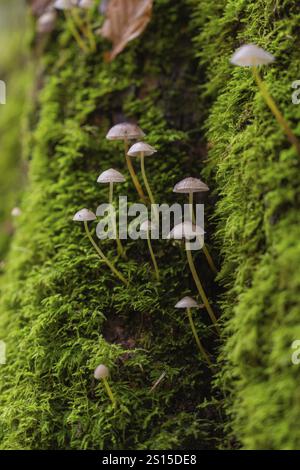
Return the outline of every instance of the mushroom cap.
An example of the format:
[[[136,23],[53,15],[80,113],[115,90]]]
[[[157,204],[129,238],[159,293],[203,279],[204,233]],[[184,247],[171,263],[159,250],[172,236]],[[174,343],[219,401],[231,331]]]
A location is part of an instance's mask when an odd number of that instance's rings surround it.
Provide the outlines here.
[[[237,49],[231,58],[231,63],[235,65],[246,67],[268,64],[274,61],[275,57],[263,49],[259,47],[254,44],[246,44]]]
[[[73,218],[73,221],[83,222],[86,221],[91,221],[96,219],[96,215],[91,211],[85,208],[76,213]]]
[[[204,192],[209,191],[209,187],[203,182],[200,179],[192,177],[187,177],[176,184],[173,189],[173,192],[178,193],[189,193]]]
[[[136,139],[137,140],[145,137],[145,135],[143,131],[136,124],[128,123],[124,122],[116,125],[111,128],[106,136],[107,140],[132,140]]]
[[[80,8],[87,9],[92,8],[95,2],[95,0],[79,0],[78,7]]]
[[[196,236],[203,237],[205,233],[203,229],[199,226],[194,224],[190,221],[185,221],[187,222],[180,223],[175,226],[168,235],[166,239],[183,239],[190,240],[196,237]]]
[[[20,216],[22,212],[20,208],[18,207],[14,207],[11,212],[11,216],[14,217],[18,217]]]
[[[107,378],[109,375],[109,370],[105,365],[101,364],[97,366],[94,372],[94,378],[98,380],[105,378]]]
[[[199,308],[199,305],[192,297],[186,296],[176,303],[175,308],[183,308],[181,309],[190,308]]]
[[[105,171],[100,174],[97,180],[98,183],[110,183],[125,182],[125,178],[120,172],[112,168]]]
[[[157,152],[153,147],[148,144],[144,142],[139,142],[137,143],[136,143],[129,149],[128,154],[129,156],[134,157],[140,157],[143,152],[144,156],[150,156]]]
[[[38,18],[37,23],[37,31],[40,33],[47,33],[53,31],[55,24],[57,16],[57,14],[55,10],[49,10],[44,13]]]
[[[156,227],[156,225],[150,221],[148,220],[146,220],[142,222],[140,226],[140,230],[146,232],[151,231],[153,228],[153,231]]]
[[[77,0],[56,0],[54,3],[53,7],[59,10],[65,10],[70,9],[77,5]]]

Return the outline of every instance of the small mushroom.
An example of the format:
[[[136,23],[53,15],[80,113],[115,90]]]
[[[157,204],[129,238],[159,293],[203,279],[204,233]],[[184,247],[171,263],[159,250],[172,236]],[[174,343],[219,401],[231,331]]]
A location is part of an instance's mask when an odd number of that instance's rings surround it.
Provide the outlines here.
[[[255,66],[268,64],[274,61],[275,57],[271,54],[258,46],[254,44],[247,44],[238,48],[233,55],[231,59],[231,63],[235,65],[246,67],[250,67]]]
[[[145,135],[143,131],[135,124],[124,122],[112,127],[107,134],[106,137],[109,140],[115,141],[116,140],[120,140],[124,142],[124,152],[127,165],[130,174],[135,187],[139,195],[142,200],[146,200],[146,198],[140,183],[138,179],[132,164],[130,156],[128,155],[129,141],[132,140],[137,140],[143,138]]]
[[[90,210],[84,208],[76,213],[73,218],[73,221],[78,222],[83,222],[85,229],[87,235],[91,243],[92,244],[101,260],[103,260],[115,275],[127,286],[128,282],[124,277],[114,266],[108,259],[94,240],[89,230],[88,226],[88,222],[96,219],[96,215]]]
[[[181,193],[188,194],[189,198],[190,219],[195,223],[195,218],[193,206],[194,201],[193,198],[193,194],[199,192],[205,192],[209,191],[209,187],[203,182],[199,178],[189,177],[182,180],[175,185],[172,191],[176,193]],[[210,267],[213,272],[217,275],[217,269],[211,256],[208,249],[204,243],[203,246],[203,251]]]
[[[97,380],[102,380],[107,393],[114,407],[116,405],[116,401],[110,386],[107,379],[109,376],[109,370],[105,365],[101,364],[96,367],[96,368],[94,372],[94,378]]]
[[[47,11],[40,16],[37,21],[37,31],[42,34],[49,33],[53,31],[55,27],[57,16],[56,10],[52,9],[48,11]]]
[[[148,220],[146,220],[140,225],[140,229],[142,232],[146,232],[147,236],[147,241],[150,254],[154,268],[157,280],[158,282],[160,279],[160,275],[155,255],[152,247],[150,235],[150,230],[155,229],[155,225]]]
[[[125,178],[120,172],[116,170],[111,168],[111,169],[105,171],[98,176],[97,182],[103,184],[109,184],[109,204],[111,209],[113,209],[113,188],[114,183],[125,182]],[[123,257],[125,257],[125,253],[120,239],[118,233],[116,222],[114,215],[114,210],[111,211],[111,216],[113,227],[114,232],[116,239],[118,251]]]
[[[211,359],[201,343],[193,320],[191,308],[202,308],[202,305],[198,305],[196,301],[193,298],[186,296],[176,303],[175,308],[180,309],[186,309],[190,325],[197,345],[201,354],[209,365],[212,365]]]
[[[140,162],[143,179],[153,209],[156,222],[159,220],[159,216],[156,203],[146,174],[145,167],[145,157],[153,155],[157,151],[153,147],[146,143],[142,142],[138,142],[132,146],[129,150],[127,154],[130,157],[136,157],[140,158]]]
[[[265,83],[262,79],[257,66],[267,65],[271,63],[275,60],[274,56],[268,52],[254,44],[246,44],[237,49],[231,58],[231,63],[238,66],[247,67],[251,67],[255,80],[263,98],[278,122],[284,131],[291,144],[294,145],[299,155],[300,155],[300,142],[291,129],[290,126],[282,114],[273,98],[271,96]]]
[[[185,249],[189,266],[196,286],[207,311],[218,333],[220,333],[220,330],[217,324],[217,320],[213,310],[209,302],[203,287],[200,279],[197,273],[195,265],[193,259],[190,246],[190,240],[203,237],[205,232],[202,228],[191,223],[193,222],[185,222],[176,225],[166,238],[171,239],[185,239]]]
[[[19,217],[22,213],[21,209],[18,207],[14,207],[11,212],[11,216],[14,217]]]

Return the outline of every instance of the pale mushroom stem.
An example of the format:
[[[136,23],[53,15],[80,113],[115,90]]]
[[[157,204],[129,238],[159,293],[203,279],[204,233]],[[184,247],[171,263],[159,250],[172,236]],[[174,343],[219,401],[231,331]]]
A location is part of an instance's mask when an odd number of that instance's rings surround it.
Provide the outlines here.
[[[82,39],[78,31],[75,23],[71,15],[67,10],[64,10],[64,14],[66,19],[67,24],[73,36],[81,50],[85,53],[87,53],[89,52],[87,47],[83,40]]]
[[[216,329],[219,334],[221,333],[219,328],[217,324],[217,320],[212,308],[208,300],[195,267],[191,251],[189,248],[189,244],[187,241],[186,246],[186,251],[188,263],[195,283],[201,298],[211,319]]]
[[[147,241],[150,254],[155,271],[156,277],[159,282],[160,279],[160,275],[159,270],[154,252],[152,246],[150,236],[150,230],[147,230]]]
[[[114,407],[116,406],[116,401],[110,386],[106,378],[102,378],[106,391]]]
[[[125,254],[124,249],[122,245],[121,241],[119,237],[118,230],[115,219],[114,215],[114,211],[112,211],[111,217],[113,228],[114,233],[116,237],[116,241],[118,250],[118,253],[124,257],[125,259]],[[109,191],[109,201],[110,207],[113,207],[113,182],[110,182]]]
[[[135,187],[140,197],[140,199],[146,201],[146,197],[140,184],[134,169],[132,163],[130,156],[128,155],[129,145],[127,140],[125,139],[124,141],[124,145],[125,157],[128,169]]]
[[[202,345],[197,332],[196,329],[192,316],[192,313],[191,308],[187,308],[187,312],[189,321],[195,340],[201,354],[204,357],[206,361],[210,366],[213,365],[211,360],[206,351]]]
[[[88,226],[87,221],[84,221],[84,225],[85,227],[86,233],[91,243],[95,249],[98,255],[107,265],[116,276],[127,286],[128,286],[128,282],[125,278],[113,265],[104,254],[94,240],[89,230]]]
[[[290,142],[296,149],[300,156],[300,142],[294,134],[291,129],[289,125],[280,111],[277,105],[271,96],[265,84],[261,78],[258,70],[257,66],[253,66],[252,69],[255,80],[262,95],[265,101],[275,117],[280,126],[282,127],[287,137]]]
[[[146,175],[145,166],[145,159],[144,152],[141,152],[140,160],[141,166],[141,170],[144,183],[147,190],[148,195],[154,212],[155,221],[158,222],[159,218],[158,210],[155,201],[151,188]]]
[[[211,256],[209,251],[207,247],[204,242],[203,247],[203,249],[202,247],[205,256],[210,267],[213,273],[218,274],[218,271]],[[189,205],[191,221],[195,224],[195,216],[193,206],[193,194],[191,191],[189,194]]]

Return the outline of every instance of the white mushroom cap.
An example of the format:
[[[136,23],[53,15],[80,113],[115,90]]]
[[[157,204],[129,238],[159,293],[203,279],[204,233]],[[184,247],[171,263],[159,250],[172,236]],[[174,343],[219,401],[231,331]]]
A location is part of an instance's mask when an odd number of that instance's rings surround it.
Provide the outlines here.
[[[95,0],[79,0],[78,7],[80,8],[87,9],[92,8],[95,2]]]
[[[11,212],[11,215],[14,217],[19,217],[21,214],[22,213],[20,208],[18,207],[14,207]]]
[[[268,64],[275,60],[274,56],[263,49],[253,44],[246,44],[237,49],[231,58],[231,63],[235,65],[246,67]]]
[[[65,10],[70,9],[77,5],[77,0],[56,0],[54,3],[53,7],[59,10]]]
[[[37,23],[37,31],[40,33],[48,33],[54,30],[57,14],[55,10],[50,10],[48,11],[47,11],[38,18]]]
[[[150,221],[148,220],[146,220],[142,222],[140,226],[140,230],[146,232],[153,230],[156,228],[156,225]]]
[[[181,309],[190,308],[199,308],[199,306],[196,301],[192,298],[188,296],[186,296],[176,303],[175,308],[183,308]]]
[[[121,123],[116,125],[111,128],[106,136],[107,140],[132,140],[136,139],[137,140],[145,137],[145,136],[144,132],[135,124],[129,123],[124,122],[126,123]]]
[[[96,219],[96,215],[91,211],[85,208],[76,213],[73,218],[73,221],[83,222],[86,221],[91,221]]]
[[[98,365],[94,372],[94,375],[95,379],[99,380],[105,378],[107,378],[109,375],[109,370],[105,365],[101,364],[99,365]]]
[[[140,157],[143,152],[144,156],[149,156],[157,152],[153,147],[146,143],[142,142],[138,142],[131,147],[128,152],[128,155],[132,157]]]
[[[189,193],[204,192],[209,191],[209,187],[203,182],[200,179],[192,177],[187,177],[176,184],[173,189],[173,192],[178,193]]]
[[[105,171],[100,174],[97,180],[98,183],[110,183],[125,182],[125,178],[120,172],[112,168]]]
[[[205,233],[203,229],[199,226],[194,224],[193,225],[191,221],[187,221],[187,222],[177,224],[171,231],[168,235],[166,239],[183,239],[190,240],[196,237],[203,237]]]

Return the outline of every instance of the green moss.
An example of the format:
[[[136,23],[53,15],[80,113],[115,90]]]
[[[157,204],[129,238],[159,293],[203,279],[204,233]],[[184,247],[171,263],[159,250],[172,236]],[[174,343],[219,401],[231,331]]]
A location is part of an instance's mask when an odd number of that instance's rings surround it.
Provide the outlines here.
[[[298,425],[300,411],[299,402],[298,369],[291,362],[291,343],[300,335],[299,312],[300,279],[299,272],[299,157],[290,145],[258,92],[249,69],[235,68],[229,64],[229,58],[236,47],[247,42],[258,43],[276,56],[275,64],[263,70],[263,74],[269,88],[296,134],[300,135],[300,107],[291,103],[292,82],[299,78],[298,35],[299,11],[294,1],[275,3],[271,1],[214,1],[214,12],[206,5],[199,5],[194,20],[201,29],[196,39],[200,63],[207,71],[206,82],[201,88],[201,96],[213,103],[206,125],[210,148],[206,173],[212,180],[218,198],[214,218],[217,225],[216,238],[223,260],[220,280],[225,288],[222,307],[225,330],[221,359],[223,366],[217,383],[224,387],[227,398],[225,405],[231,421],[233,434],[246,449],[299,449],[300,437]]]
[[[130,288],[124,289],[98,260],[84,235],[83,227],[72,222],[73,213],[85,206],[95,210],[98,204],[107,200],[107,189],[96,184],[97,174],[111,166],[125,171],[122,147],[104,140],[109,126],[122,117],[137,119],[148,135],[149,142],[158,146],[159,154],[149,162],[147,169],[156,196],[163,201],[175,201],[172,189],[175,183],[193,169],[193,174],[200,170],[202,165],[196,150],[201,110],[196,107],[198,82],[189,22],[191,8],[184,2],[156,1],[153,20],[144,35],[132,44],[111,64],[103,63],[102,52],[109,46],[98,39],[98,54],[88,57],[82,56],[61,23],[62,33],[50,43],[44,55],[44,85],[40,97],[37,120],[29,142],[30,182],[22,203],[23,213],[9,257],[9,268],[2,282],[1,319],[1,336],[7,343],[7,365],[1,367],[1,448],[6,449],[64,448],[69,449],[211,448],[217,444],[219,416],[211,404],[210,373],[201,362],[184,313],[173,308],[178,298],[195,289],[187,268],[184,253],[166,241],[154,243],[162,276],[160,285],[153,280],[146,242],[127,242],[129,261],[117,260],[118,268],[131,278]],[[111,371],[110,384],[120,405],[114,412],[102,386],[94,382],[93,369],[101,362],[107,364]],[[206,317],[199,315],[195,320],[199,334],[208,348],[213,349],[213,335],[205,324]],[[211,293],[214,284],[201,254],[202,274],[206,279],[206,288]],[[107,240],[102,247],[113,260],[116,255],[115,245]],[[130,181],[124,186],[131,202],[137,200]],[[166,371],[165,378],[155,392],[150,393],[151,385]]]

